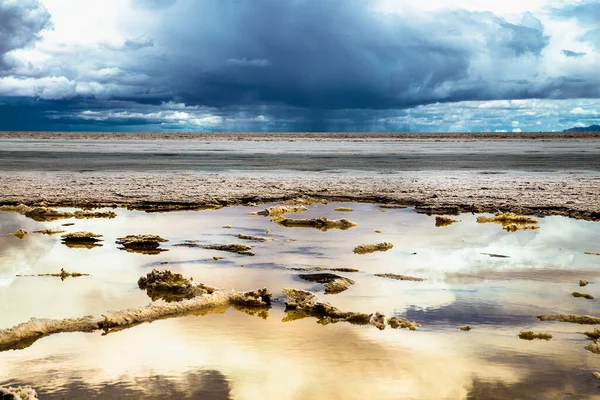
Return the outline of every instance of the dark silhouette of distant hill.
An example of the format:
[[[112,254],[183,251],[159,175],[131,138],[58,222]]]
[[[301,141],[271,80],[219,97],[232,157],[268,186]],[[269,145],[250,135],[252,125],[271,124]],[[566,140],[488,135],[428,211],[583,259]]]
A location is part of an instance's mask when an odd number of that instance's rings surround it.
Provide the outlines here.
[[[565,132],[600,132],[600,125],[590,125],[592,126],[584,127],[577,127],[564,130],[562,131]]]

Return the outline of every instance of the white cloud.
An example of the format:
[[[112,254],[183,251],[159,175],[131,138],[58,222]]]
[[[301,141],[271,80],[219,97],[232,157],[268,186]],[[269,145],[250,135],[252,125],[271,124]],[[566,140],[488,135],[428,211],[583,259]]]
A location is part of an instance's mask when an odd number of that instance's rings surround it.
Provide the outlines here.
[[[0,78],[0,95],[9,96],[19,96],[38,97],[42,99],[51,100],[61,99],[74,97],[76,94],[77,83],[64,77],[54,77],[30,78],[20,79],[11,76]]]
[[[576,107],[570,111],[571,114],[580,115],[598,115],[599,113],[595,110],[586,110],[581,107]]]

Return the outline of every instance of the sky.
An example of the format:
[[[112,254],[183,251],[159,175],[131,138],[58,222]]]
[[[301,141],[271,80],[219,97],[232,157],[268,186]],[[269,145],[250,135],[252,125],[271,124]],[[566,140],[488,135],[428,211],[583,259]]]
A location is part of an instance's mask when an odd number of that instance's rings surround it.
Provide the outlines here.
[[[495,0],[9,0],[0,0],[0,130],[85,131],[501,131],[513,132],[550,131],[600,124],[600,0],[525,0],[500,2]]]

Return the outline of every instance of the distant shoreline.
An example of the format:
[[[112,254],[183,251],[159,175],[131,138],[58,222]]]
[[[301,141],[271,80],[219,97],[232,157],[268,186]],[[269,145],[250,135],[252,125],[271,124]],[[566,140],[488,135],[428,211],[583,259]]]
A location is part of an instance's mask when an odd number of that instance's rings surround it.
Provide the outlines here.
[[[405,140],[529,140],[600,139],[600,132],[524,132],[520,133],[504,132],[485,132],[475,133],[463,132],[451,133],[429,132],[397,132],[393,133],[353,132],[277,132],[270,133],[258,132],[58,132],[0,131],[0,139],[41,140],[202,140],[225,141],[340,141]]]

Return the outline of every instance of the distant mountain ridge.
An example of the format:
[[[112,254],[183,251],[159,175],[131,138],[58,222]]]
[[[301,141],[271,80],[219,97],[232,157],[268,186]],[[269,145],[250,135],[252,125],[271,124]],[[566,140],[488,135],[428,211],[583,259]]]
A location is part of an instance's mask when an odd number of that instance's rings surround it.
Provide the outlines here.
[[[584,127],[576,127],[568,129],[563,130],[563,132],[600,132],[600,125],[590,125],[592,126]]]

